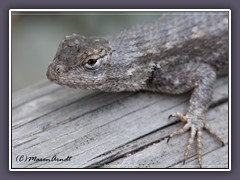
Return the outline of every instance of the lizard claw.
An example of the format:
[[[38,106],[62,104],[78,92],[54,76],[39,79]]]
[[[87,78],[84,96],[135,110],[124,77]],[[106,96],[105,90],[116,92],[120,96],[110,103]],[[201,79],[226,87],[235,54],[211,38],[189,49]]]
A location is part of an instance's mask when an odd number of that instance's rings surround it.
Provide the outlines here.
[[[187,122],[188,117],[181,114],[181,113],[176,112],[171,114],[170,114],[168,118],[169,119],[173,117],[174,117],[183,122]]]
[[[171,113],[168,117],[168,120],[174,116],[172,115]]]
[[[168,143],[171,138],[172,137],[168,136],[167,143]]]
[[[170,134],[167,140],[167,144],[171,138],[182,134],[189,130],[190,130],[190,137],[187,144],[184,155],[183,164],[185,164],[186,159],[187,159],[193,143],[196,137],[197,144],[197,147],[198,163],[201,169],[202,165],[202,133],[204,128],[209,134],[210,134],[213,136],[224,145],[224,141],[223,140],[206,122],[200,121],[203,119],[202,118],[191,116],[191,118],[186,115],[186,116],[181,115],[183,114],[177,113],[173,113],[173,114],[169,116],[173,117],[177,117],[180,120],[184,122],[187,122],[184,127]]]

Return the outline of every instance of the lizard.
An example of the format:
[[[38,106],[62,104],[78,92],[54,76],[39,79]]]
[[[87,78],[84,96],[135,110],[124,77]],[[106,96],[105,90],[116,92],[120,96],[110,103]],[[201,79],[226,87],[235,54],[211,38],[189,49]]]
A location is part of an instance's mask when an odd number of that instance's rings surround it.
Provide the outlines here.
[[[185,150],[183,164],[188,157],[190,151],[195,138],[197,143],[197,157],[199,166],[202,167],[202,138],[203,130],[207,131],[214,137],[224,145],[224,141],[222,137],[210,127],[206,120],[206,113],[210,105],[216,78],[221,75],[227,75],[229,66],[228,53],[229,53],[228,12],[172,12],[166,13],[155,20],[141,25],[136,25],[132,27],[125,29],[118,33],[106,36],[98,37],[87,37],[77,34],[67,35],[61,42],[52,63],[48,67],[46,75],[48,79],[60,85],[75,88],[104,91],[105,92],[137,91],[142,90],[172,94],[181,94],[191,91],[191,96],[186,114],[182,114],[178,112],[172,113],[168,118],[173,117],[185,123],[182,128],[171,133],[168,137],[167,142],[173,137],[184,133],[190,130],[190,136]]]

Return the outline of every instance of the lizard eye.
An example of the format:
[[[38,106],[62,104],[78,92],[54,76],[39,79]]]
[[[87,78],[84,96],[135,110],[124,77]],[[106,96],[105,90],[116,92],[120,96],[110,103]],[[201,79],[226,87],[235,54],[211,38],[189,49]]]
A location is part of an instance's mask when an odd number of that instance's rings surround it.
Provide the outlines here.
[[[84,65],[86,68],[91,70],[94,69],[98,68],[101,64],[101,60],[97,59],[88,59],[86,63]]]
[[[87,62],[88,65],[92,66],[98,61],[95,59],[89,59]]]

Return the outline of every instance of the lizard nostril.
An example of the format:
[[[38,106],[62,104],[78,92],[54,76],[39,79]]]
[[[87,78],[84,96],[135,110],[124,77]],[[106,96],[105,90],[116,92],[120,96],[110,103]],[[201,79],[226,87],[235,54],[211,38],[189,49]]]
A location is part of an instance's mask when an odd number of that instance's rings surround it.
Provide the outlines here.
[[[57,65],[55,68],[55,71],[58,75],[64,72],[65,72],[65,68],[61,65]]]
[[[57,74],[60,74],[61,73],[60,68],[57,68],[56,70]]]

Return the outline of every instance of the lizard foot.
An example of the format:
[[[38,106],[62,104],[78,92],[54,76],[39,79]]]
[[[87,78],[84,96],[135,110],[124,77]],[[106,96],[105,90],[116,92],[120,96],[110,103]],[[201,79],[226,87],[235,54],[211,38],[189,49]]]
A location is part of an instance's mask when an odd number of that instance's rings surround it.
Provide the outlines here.
[[[191,131],[189,140],[185,150],[183,164],[185,164],[185,162],[188,157],[190,151],[192,147],[192,144],[196,136],[197,144],[198,163],[201,169],[202,165],[202,133],[204,128],[209,134],[210,134],[216,138],[216,139],[222,143],[222,147],[224,144],[224,142],[222,138],[210,127],[208,123],[204,122],[204,118],[203,118],[200,116],[195,116],[185,115],[185,116],[180,113],[176,112],[176,113],[171,114],[168,118],[174,117],[181,121],[186,123],[184,127],[176,131],[175,131],[169,135],[167,142],[168,143],[171,138],[182,134],[189,130]]]

